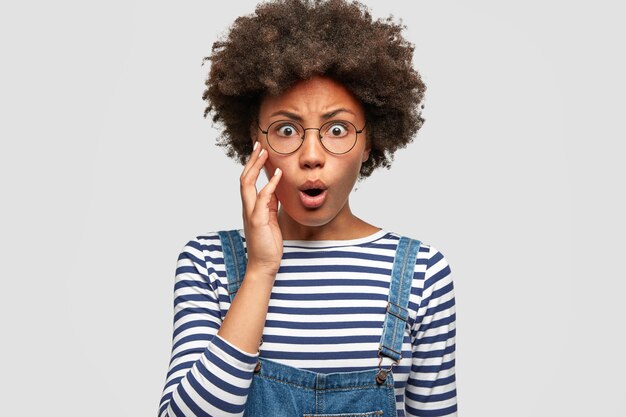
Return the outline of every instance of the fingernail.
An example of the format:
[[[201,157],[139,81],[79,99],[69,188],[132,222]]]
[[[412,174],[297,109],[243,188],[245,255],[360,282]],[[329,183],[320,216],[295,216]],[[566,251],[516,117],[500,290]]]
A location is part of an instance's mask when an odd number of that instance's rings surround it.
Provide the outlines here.
[[[274,176],[278,174],[280,172],[280,168],[276,168],[274,175]]]
[[[256,150],[259,144],[258,140],[257,142],[256,140],[253,147],[253,150]]]
[[[264,153],[265,149],[262,149],[259,154],[259,157]]]

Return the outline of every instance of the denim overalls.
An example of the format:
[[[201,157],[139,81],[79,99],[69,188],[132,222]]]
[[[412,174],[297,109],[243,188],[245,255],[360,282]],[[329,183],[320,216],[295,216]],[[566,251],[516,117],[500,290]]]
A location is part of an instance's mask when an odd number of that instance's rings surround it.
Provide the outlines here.
[[[420,241],[402,237],[399,241],[393,265],[388,302],[378,354],[380,358],[378,368],[361,371],[329,373],[318,373],[292,367],[259,357],[245,407],[244,417],[314,417],[318,416],[335,417],[397,417],[392,367],[385,369],[381,368],[382,357],[386,356],[398,363],[401,358],[402,343],[408,319],[408,302]],[[228,282],[228,291],[232,301],[243,280],[247,264],[246,255],[241,236],[237,230],[218,232],[221,240]]]

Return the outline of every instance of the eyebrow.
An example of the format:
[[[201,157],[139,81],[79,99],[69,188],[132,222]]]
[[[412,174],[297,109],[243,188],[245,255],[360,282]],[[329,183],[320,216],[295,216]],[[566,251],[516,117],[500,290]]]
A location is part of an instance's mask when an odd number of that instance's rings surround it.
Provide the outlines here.
[[[333,117],[342,112],[346,112],[356,116],[354,112],[348,109],[344,108],[338,108],[326,113],[321,116],[323,120],[326,120]],[[302,122],[303,118],[297,114],[283,110],[281,110],[271,114],[269,117],[280,115],[284,116],[297,121]]]

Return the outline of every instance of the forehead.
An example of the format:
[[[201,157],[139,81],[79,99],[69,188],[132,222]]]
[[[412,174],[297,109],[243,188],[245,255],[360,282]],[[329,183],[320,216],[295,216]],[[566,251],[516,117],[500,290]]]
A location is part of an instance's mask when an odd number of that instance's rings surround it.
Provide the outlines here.
[[[313,114],[318,115],[324,114],[337,108],[346,108],[352,111],[359,117],[363,117],[363,109],[361,104],[357,98],[344,86],[340,83],[328,77],[317,76],[310,79],[300,81],[289,88],[279,95],[273,96],[267,96],[262,99],[260,109],[260,116],[262,117],[277,111],[287,111],[303,115]]]

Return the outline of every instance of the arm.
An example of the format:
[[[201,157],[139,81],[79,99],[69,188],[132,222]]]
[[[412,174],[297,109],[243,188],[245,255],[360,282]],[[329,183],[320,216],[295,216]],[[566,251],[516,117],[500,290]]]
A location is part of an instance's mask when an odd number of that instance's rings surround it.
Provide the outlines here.
[[[412,364],[406,389],[405,401],[407,417],[457,416],[457,408],[455,369],[455,342],[456,324],[454,290],[450,267],[443,255],[431,246],[422,290],[421,301],[412,330]]]
[[[228,311],[218,335],[246,352],[257,352],[265,323],[272,287],[281,262],[283,245],[282,236],[277,220],[278,200],[274,192],[283,173],[278,169],[261,190],[257,192],[256,183],[261,170],[267,160],[268,154],[256,141],[253,151],[240,177],[240,189],[242,200],[244,231],[246,239],[247,255],[247,267],[243,282]]]
[[[277,221],[278,201],[274,193],[282,173],[278,169],[263,189],[257,193],[255,183],[268,156],[257,142],[240,178],[244,228],[246,236],[248,259],[245,277],[222,323],[217,294],[210,286],[208,267],[200,244],[194,240],[190,242],[180,255],[176,274],[174,330],[172,356],[159,411],[160,417],[223,416],[239,416],[243,414],[258,354],[258,348],[266,317],[272,286],[282,258],[282,237]]]
[[[209,278],[210,269],[205,260],[201,241],[193,240],[186,245],[178,258],[174,291],[174,321],[171,358],[159,410],[159,417],[206,416],[219,416],[242,415],[258,354],[250,354],[239,349],[217,335],[221,320],[217,294]]]

